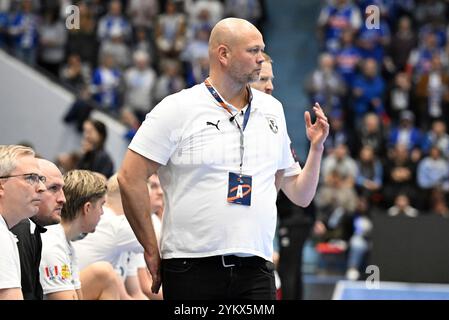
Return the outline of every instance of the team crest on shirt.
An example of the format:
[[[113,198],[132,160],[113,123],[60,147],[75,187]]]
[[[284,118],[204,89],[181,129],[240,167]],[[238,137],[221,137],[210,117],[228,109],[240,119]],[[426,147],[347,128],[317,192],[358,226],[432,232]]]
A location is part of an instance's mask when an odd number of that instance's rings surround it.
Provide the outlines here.
[[[67,280],[71,278],[72,276],[69,266],[65,264],[66,265],[62,265],[62,267],[56,266],[48,266],[44,268],[44,272],[45,276],[48,280],[52,281],[56,279]]]
[[[55,280],[58,275],[58,266],[49,266],[44,268],[45,276],[48,280]]]
[[[277,134],[278,130],[278,128],[277,123],[275,119],[270,117],[266,117],[266,118],[268,122],[269,126],[273,133]]]
[[[62,266],[61,271],[61,279],[63,280],[70,279],[72,276],[71,271],[68,265],[67,266],[66,264]]]

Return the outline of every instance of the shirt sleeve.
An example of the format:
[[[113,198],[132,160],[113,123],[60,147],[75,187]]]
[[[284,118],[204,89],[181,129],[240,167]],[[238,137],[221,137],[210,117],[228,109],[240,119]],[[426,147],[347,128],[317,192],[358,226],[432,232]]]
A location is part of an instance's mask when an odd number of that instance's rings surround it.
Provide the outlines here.
[[[61,246],[52,246],[51,250],[43,250],[39,269],[40,279],[44,294],[63,291],[75,290],[81,288],[78,265],[75,256],[70,262],[70,256],[69,258]]]
[[[291,141],[287,131],[287,128],[284,113],[281,105],[280,112],[280,117],[281,121],[279,130],[280,129],[281,129],[279,133],[282,134],[281,138],[281,154],[279,160],[278,166],[278,170],[280,170],[288,168],[294,165],[295,161],[291,149]]]
[[[0,289],[13,288],[21,288],[20,267],[18,259],[19,259],[16,245],[13,241],[8,233],[8,230],[2,228],[0,232]]]
[[[125,216],[121,216],[122,219],[118,227],[118,230],[115,236],[116,249],[121,252],[128,251],[139,253],[143,253],[144,249],[137,239],[128,221]]]
[[[183,117],[181,113],[183,111],[178,106],[177,100],[176,96],[168,96],[163,100],[147,115],[145,120],[139,128],[129,146],[129,149],[137,153],[162,165],[166,165],[169,159],[179,143],[181,136],[181,126]]]

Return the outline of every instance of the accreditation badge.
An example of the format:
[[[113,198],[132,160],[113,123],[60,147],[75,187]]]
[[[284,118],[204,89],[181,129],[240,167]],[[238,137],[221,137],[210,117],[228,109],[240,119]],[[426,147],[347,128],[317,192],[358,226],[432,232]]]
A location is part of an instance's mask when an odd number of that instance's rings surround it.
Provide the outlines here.
[[[252,176],[239,174],[233,172],[229,172],[228,191],[227,201],[230,203],[243,205],[250,206],[251,204],[252,182]]]

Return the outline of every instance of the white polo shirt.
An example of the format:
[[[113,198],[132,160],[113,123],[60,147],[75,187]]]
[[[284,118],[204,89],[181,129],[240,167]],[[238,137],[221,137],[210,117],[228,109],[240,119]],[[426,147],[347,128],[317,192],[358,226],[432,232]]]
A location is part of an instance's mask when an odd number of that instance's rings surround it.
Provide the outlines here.
[[[21,288],[21,278],[20,259],[17,244],[18,239],[16,237],[13,233],[9,231],[8,227],[4,218],[0,214],[0,289],[15,288]]]
[[[129,146],[135,152],[162,165],[158,173],[164,193],[166,207],[162,226],[161,251],[163,259],[182,257],[202,257],[234,253],[256,255],[271,261],[273,248],[272,243],[276,222],[276,202],[275,174],[278,170],[291,167],[294,162],[290,147],[283,110],[281,103],[273,97],[256,90],[252,90],[253,96],[250,117],[244,133],[244,150],[243,174],[252,175],[252,193],[251,206],[232,204],[227,202],[228,186],[228,171],[239,173],[240,155],[240,133],[235,124],[229,121],[230,114],[221,107],[203,83],[167,97],[150,112]],[[243,114],[239,113],[236,118],[239,123],[243,123]],[[233,113],[237,113],[237,109],[231,107]],[[246,112],[247,106],[241,111]]]
[[[75,251],[70,241],[67,239],[62,225],[58,224],[47,227],[47,231],[41,235],[42,239],[42,255],[39,269],[40,279],[44,294],[63,291],[76,290],[81,288],[80,276],[77,258]]]
[[[104,213],[101,217],[99,222],[94,232],[89,234],[81,240],[72,242],[77,253],[79,264],[81,270],[93,263],[101,261],[105,261],[110,262],[115,269],[121,261],[120,255],[129,251],[139,252],[143,252],[143,247],[138,241],[128,221],[124,215],[117,215],[109,208],[104,206]]]

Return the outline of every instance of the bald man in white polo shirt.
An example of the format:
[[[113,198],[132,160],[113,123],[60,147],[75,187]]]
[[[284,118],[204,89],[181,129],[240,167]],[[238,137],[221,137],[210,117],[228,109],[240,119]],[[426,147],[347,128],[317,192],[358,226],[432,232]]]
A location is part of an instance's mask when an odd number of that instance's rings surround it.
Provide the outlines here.
[[[284,177],[284,170],[294,165],[282,104],[270,95],[249,88],[248,84],[257,80],[264,60],[262,53],[265,46],[260,32],[247,20],[228,18],[219,22],[212,31],[209,42],[210,76],[205,82],[167,97],[150,112],[131,143],[118,176],[125,213],[137,237],[145,249],[145,258],[153,278],[152,290],[156,293],[164,279],[164,299],[275,299],[275,291],[272,258],[272,243],[276,221],[276,202],[277,189],[281,188],[294,203],[307,207],[315,194],[324,142],[330,129],[326,118],[318,103],[313,107],[317,120],[312,125],[309,111],[305,113],[306,130],[311,146],[307,161],[302,171],[296,175]],[[160,255],[151,221],[146,214],[151,207],[145,180],[157,170],[165,196],[166,208],[163,221]]]

